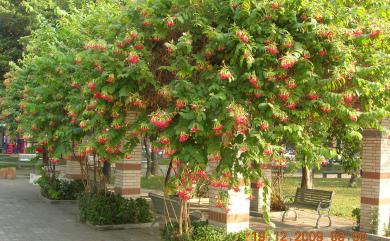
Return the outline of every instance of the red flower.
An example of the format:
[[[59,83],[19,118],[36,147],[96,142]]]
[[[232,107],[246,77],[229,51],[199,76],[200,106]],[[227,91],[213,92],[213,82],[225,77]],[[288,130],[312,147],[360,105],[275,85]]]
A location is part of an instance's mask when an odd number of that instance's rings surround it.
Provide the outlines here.
[[[78,89],[79,87],[79,86],[77,82],[73,82],[71,85],[72,89]]]
[[[159,144],[166,145],[170,144],[170,140],[166,137],[165,136],[161,137],[159,141],[161,143]]]
[[[351,121],[356,122],[358,118],[355,114],[350,114],[349,118],[350,118]]]
[[[262,122],[260,125],[260,129],[263,131],[267,131],[269,127],[269,124],[266,122]]]
[[[344,96],[344,100],[346,104],[351,104],[352,103],[354,98],[353,96],[354,95],[348,94]]]
[[[112,84],[110,83],[114,83],[112,82],[116,79],[115,78],[113,74],[111,74],[107,77],[106,82]]]
[[[226,80],[232,78],[232,74],[228,71],[230,70],[224,69],[222,69],[219,74],[220,79],[222,80]]]
[[[282,92],[279,94],[279,98],[283,101],[285,101],[289,96],[289,92]]]
[[[180,100],[176,100],[176,108],[179,109],[183,109],[186,105],[185,101],[178,99]]]
[[[173,27],[175,25],[174,21],[167,21],[167,26],[169,27]]]
[[[140,44],[135,44],[134,47],[136,50],[143,50],[144,49],[144,45]]]
[[[256,188],[259,189],[264,187],[264,183],[261,181],[257,181],[255,184]]]
[[[275,56],[276,55],[280,52],[279,51],[276,45],[277,44],[271,44],[267,46],[266,49],[268,53]]]
[[[139,60],[139,56],[135,54],[131,54],[127,59],[128,62],[132,64],[134,64],[138,63],[140,59]]]
[[[74,64],[79,65],[83,62],[82,61],[80,58],[76,58],[74,61]]]
[[[270,149],[266,149],[263,151],[263,155],[267,156],[271,156],[273,153],[274,152]]]
[[[184,143],[182,142],[186,142],[189,138],[189,135],[185,133],[182,132],[179,137],[179,142]]]
[[[88,82],[87,87],[88,85],[88,87],[91,91],[95,90],[96,86],[97,85],[93,82]]]
[[[321,57],[323,57],[327,55],[327,51],[324,49],[323,49],[318,52]]]
[[[295,57],[291,56],[285,56],[281,58],[281,66],[283,69],[287,69],[291,68],[295,65],[297,61]]]
[[[60,160],[56,159],[53,159],[52,158],[51,163],[55,165],[55,164],[59,164]]]

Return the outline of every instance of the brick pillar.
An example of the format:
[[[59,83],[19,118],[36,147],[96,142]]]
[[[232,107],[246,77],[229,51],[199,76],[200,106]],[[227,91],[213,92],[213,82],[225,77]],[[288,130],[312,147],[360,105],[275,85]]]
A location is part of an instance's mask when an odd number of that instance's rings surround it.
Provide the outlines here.
[[[386,226],[388,228],[390,217],[390,193],[389,189],[390,185],[390,140],[387,136],[386,131],[381,131],[373,129],[368,129],[364,131],[363,146],[362,175],[361,206],[361,220],[360,226],[362,231],[369,232],[374,232],[380,235],[384,235]],[[390,120],[389,118],[382,121],[382,125],[390,131]],[[371,223],[377,216],[377,224],[373,224]]]
[[[134,149],[134,150],[130,156],[121,161],[117,161],[115,164],[115,193],[121,194],[124,197],[128,198],[135,197],[139,197],[141,193],[140,187],[141,171],[142,149],[142,145],[138,144]],[[136,112],[130,112],[126,120],[131,124],[136,120]]]
[[[65,178],[76,180],[82,179],[81,169],[80,162],[79,162],[76,160],[72,159],[72,157],[64,157],[65,162],[66,160],[65,174]]]
[[[262,214],[263,212],[263,207],[266,206],[267,210],[270,211],[270,204],[271,198],[270,191],[266,198],[268,199],[264,199],[263,192],[263,187],[258,188],[256,187],[256,183],[251,183],[252,194],[254,198],[250,202],[250,211],[256,214]],[[272,173],[271,164],[265,164],[261,166],[264,175],[263,180],[268,180],[271,184],[272,178]]]
[[[216,204],[218,192],[221,189],[209,186],[209,215],[208,220],[211,225],[217,226],[225,228],[228,233],[234,232],[238,232],[249,228],[249,214],[250,202],[246,193],[245,195],[245,188],[242,184],[238,193],[232,190],[228,190],[229,196],[229,203],[228,207],[227,207],[229,211],[225,211],[225,209],[217,208]],[[215,170],[217,163],[209,163],[209,171]]]

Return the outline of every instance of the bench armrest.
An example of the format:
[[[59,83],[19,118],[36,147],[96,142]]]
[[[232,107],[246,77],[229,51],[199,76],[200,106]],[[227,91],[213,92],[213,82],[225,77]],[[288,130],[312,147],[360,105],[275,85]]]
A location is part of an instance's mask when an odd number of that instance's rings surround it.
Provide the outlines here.
[[[202,212],[199,210],[191,210],[190,209],[189,214],[191,221],[194,221],[205,220],[203,212]]]

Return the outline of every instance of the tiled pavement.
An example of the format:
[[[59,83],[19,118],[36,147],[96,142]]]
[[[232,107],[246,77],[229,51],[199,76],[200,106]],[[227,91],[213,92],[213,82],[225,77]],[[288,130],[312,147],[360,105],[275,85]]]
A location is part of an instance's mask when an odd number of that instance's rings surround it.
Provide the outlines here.
[[[28,183],[28,179],[23,179],[19,178],[15,180],[0,180],[0,241],[155,241],[159,240],[159,233],[158,229],[153,229],[151,233],[149,229],[105,231],[96,231],[85,225],[78,222],[76,217],[78,212],[76,204],[54,204],[46,203],[39,199],[38,194],[40,189]]]
[[[38,197],[39,188],[28,183],[28,179],[23,178],[19,178],[15,180],[0,180],[0,241],[155,241],[159,240],[159,233],[158,229],[153,229],[151,233],[149,229],[120,230],[112,231],[97,231],[77,221],[77,217],[78,210],[76,204],[52,204],[44,202]],[[332,219],[334,225],[330,228],[325,227],[318,230],[313,228],[317,215],[315,212],[305,211],[298,211],[299,218],[298,221],[291,221],[281,222],[281,216],[277,215],[271,218],[279,232],[284,231],[288,232],[288,237],[294,239],[296,232],[300,232],[321,231],[327,237],[337,229],[350,229],[353,224],[352,221],[334,217]],[[257,231],[266,229],[263,220],[260,218],[251,217],[251,228]],[[202,198],[201,205],[195,205],[198,209],[202,209],[207,213],[207,200]],[[328,221],[324,219],[323,226]],[[142,190],[146,194],[148,190]]]

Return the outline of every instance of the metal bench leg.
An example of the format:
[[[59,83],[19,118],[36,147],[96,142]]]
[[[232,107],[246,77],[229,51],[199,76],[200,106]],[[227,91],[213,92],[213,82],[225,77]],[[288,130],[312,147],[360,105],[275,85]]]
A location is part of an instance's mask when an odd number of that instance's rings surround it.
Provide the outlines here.
[[[329,221],[328,227],[331,227],[332,226],[332,222],[330,216],[330,210],[327,210],[327,214],[321,214],[321,212],[319,209],[318,214],[319,216],[317,220],[315,228],[318,229],[319,227],[319,222],[322,217],[326,217],[330,220]]]
[[[155,233],[153,231],[153,226],[163,217],[156,216],[158,217],[155,217],[150,227],[150,231],[149,229],[150,234],[151,234]]]
[[[284,222],[286,214],[289,210],[289,209],[285,211],[284,212],[282,216],[282,222]]]
[[[157,223],[157,219],[155,217],[150,227],[149,233],[152,234],[153,234],[153,226]]]
[[[291,211],[293,211],[295,215],[294,221],[297,221],[298,216],[296,210],[294,209],[289,209],[287,210],[283,213],[282,220],[283,223],[285,219],[287,214]]]
[[[331,227],[332,226],[332,222],[330,216],[331,215],[328,215],[329,223],[328,227]]]
[[[318,229],[319,227],[319,222],[322,216],[320,213],[319,216],[316,222],[315,229]]]

